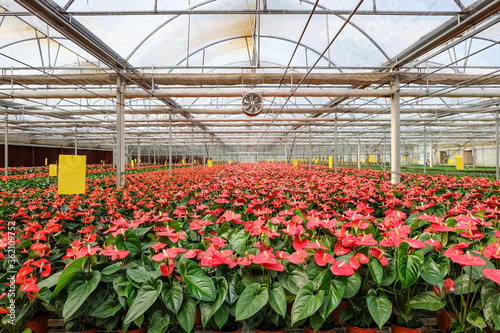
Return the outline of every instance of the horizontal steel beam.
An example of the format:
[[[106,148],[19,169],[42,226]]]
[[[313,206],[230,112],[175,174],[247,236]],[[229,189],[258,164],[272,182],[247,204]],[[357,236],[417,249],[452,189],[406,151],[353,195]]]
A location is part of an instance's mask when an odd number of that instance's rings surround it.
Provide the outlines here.
[[[276,108],[266,109],[266,113],[273,114],[279,113],[283,115],[290,114],[328,114],[336,112],[340,114],[346,113],[353,114],[386,114],[390,113],[390,109],[381,107],[359,107],[355,105],[351,107],[329,107],[307,108],[286,108],[282,110]],[[74,115],[79,116],[105,114],[115,116],[116,110],[112,109],[74,109],[66,108],[68,111],[59,111],[51,109],[46,110],[25,108],[21,109],[8,109],[9,114],[25,115],[46,116],[56,117]],[[498,111],[498,107],[493,106],[489,107],[479,106],[465,106],[452,108],[448,107],[444,108],[428,107],[402,108],[400,114],[438,114],[443,113],[448,114],[473,113],[494,112]],[[197,108],[185,109],[192,115],[242,115],[244,114],[241,108],[212,109],[203,109]],[[149,115],[168,114],[169,109],[164,107],[154,107],[145,109],[138,108],[126,109],[126,115]],[[0,115],[5,113],[6,109],[0,109]],[[222,118],[225,119],[233,119],[231,118]]]
[[[175,10],[129,11],[68,11],[65,14],[77,17],[78,16],[167,16],[190,15],[310,15],[310,10],[273,9],[245,9],[241,10],[235,9],[229,9],[227,10]],[[375,15],[379,16],[456,16],[461,13],[458,11],[402,11],[380,10],[373,11],[367,10],[358,10],[354,15],[367,16]],[[318,15],[347,15],[351,14],[351,10],[318,10],[313,14]],[[31,16],[32,14],[28,12],[16,11],[10,12],[0,12],[0,16]]]
[[[198,89],[193,88],[189,89],[158,89],[153,91],[135,90],[128,89],[125,94],[125,99],[170,98],[190,98],[213,97],[242,97],[247,93],[251,92],[260,94],[263,97],[281,97],[286,98],[291,96],[296,97],[376,97],[389,98],[395,91],[391,89],[331,89],[299,88],[292,95],[290,90],[286,89],[255,89],[251,90],[223,88],[224,89],[202,88]],[[54,89],[52,90],[0,90],[0,99],[54,99],[63,98],[67,99],[76,98],[96,99],[101,98],[110,99],[116,97],[116,90],[68,90]],[[427,90],[407,89],[400,89],[400,97],[444,97],[457,98],[461,97],[482,98],[500,98],[500,88],[478,89],[464,88],[455,90],[445,89],[431,89]]]
[[[143,73],[137,80],[128,82],[131,87],[141,79],[159,86],[169,86],[173,85],[182,86],[217,86],[270,85],[274,84],[295,85],[302,81],[301,85],[375,85],[388,84],[395,75],[399,75],[401,84],[410,84],[430,86],[435,85],[464,85],[468,86],[479,85],[500,85],[500,75],[449,74],[437,73],[430,74],[410,72],[386,72],[364,73],[311,73],[307,75],[303,73],[274,73],[263,72],[259,73],[153,73]],[[118,74],[114,73],[68,74],[61,74],[53,75],[49,74],[37,75],[11,75],[4,73],[0,78],[0,85],[51,85],[64,86],[68,85],[85,86],[92,86],[115,85]]]

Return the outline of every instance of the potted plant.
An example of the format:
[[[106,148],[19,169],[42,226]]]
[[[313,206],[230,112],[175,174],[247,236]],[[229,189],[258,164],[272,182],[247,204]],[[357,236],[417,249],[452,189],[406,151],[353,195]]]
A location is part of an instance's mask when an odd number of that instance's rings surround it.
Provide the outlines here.
[[[435,292],[430,286],[434,285],[441,289],[445,286],[444,278],[448,271],[449,263],[446,259],[443,260],[436,254],[425,256],[427,249],[423,242],[431,238],[429,234],[425,234],[420,237],[422,241],[413,239],[401,242],[398,248],[394,251],[397,270],[397,277],[393,283],[395,314],[393,321],[391,324],[391,330],[396,333],[422,333],[423,324],[416,310],[424,310],[435,311],[443,308],[446,303]]]

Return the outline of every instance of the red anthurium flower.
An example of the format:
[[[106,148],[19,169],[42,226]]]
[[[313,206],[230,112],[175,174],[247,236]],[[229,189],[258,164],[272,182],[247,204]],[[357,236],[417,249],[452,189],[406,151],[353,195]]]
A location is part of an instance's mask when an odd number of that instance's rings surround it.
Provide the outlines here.
[[[26,277],[35,269],[33,268],[28,266],[24,266],[19,270],[17,275],[16,276],[15,283],[18,284],[24,283],[26,281]]]
[[[235,214],[233,211],[229,210],[230,211],[226,211],[221,217],[227,221],[239,221],[241,217],[241,214]]]
[[[371,248],[370,249],[370,256],[371,256],[378,259],[383,266],[387,266],[388,265],[388,261],[387,259],[384,255],[385,251],[379,248],[373,247]]]
[[[495,282],[500,285],[500,269],[492,269],[486,268],[482,271],[485,277]]]
[[[335,255],[340,256],[344,255],[350,252],[351,250],[351,248],[342,246],[342,244],[341,242],[337,242],[334,247],[334,251]]]
[[[319,250],[315,252],[314,257],[316,263],[320,266],[326,266],[326,264],[333,264],[335,261],[335,259],[329,254],[321,250]]]
[[[98,246],[94,247],[92,247],[89,245],[86,246],[84,246],[77,251],[76,254],[76,259],[82,257],[95,255],[97,252],[98,251],[102,249]]]
[[[216,248],[221,248],[225,246],[227,241],[219,237],[213,237],[209,240],[211,240],[212,244],[216,246]]]
[[[453,257],[462,255],[464,252],[462,250],[455,248],[448,248],[443,254],[444,256],[449,258],[451,259]]]
[[[393,228],[387,233],[388,237],[394,241],[397,239],[406,238],[410,232],[412,230],[411,229],[408,225],[404,225],[402,226]]]
[[[251,264],[254,257],[254,255],[251,255],[247,253],[249,252],[245,252],[245,256],[237,259],[237,264],[239,265],[248,266]]]
[[[34,283],[25,283],[20,287],[21,291],[29,293],[28,292],[36,293],[39,292],[39,287]]]
[[[157,242],[159,243],[149,246],[155,250],[155,253],[158,253],[158,251],[163,249],[168,245],[163,243]]]
[[[352,276],[354,273],[354,269],[347,263],[343,261],[336,261],[330,268],[333,274],[339,276]]]
[[[485,251],[488,251],[490,254],[490,256],[496,259],[500,259],[500,244],[498,243],[494,243],[487,245]]]
[[[288,258],[289,261],[294,264],[300,264],[305,262],[305,258],[309,257],[308,256],[308,252],[304,250],[297,250],[297,251],[291,254]]]
[[[300,237],[296,236],[295,237],[293,241],[293,248],[297,251],[303,250],[303,249],[309,242],[310,241],[305,238],[301,240]]]
[[[193,231],[199,230],[206,226],[214,224],[213,223],[213,222],[206,220],[194,220],[190,225],[190,230],[195,230]]]
[[[317,241],[308,244],[303,248],[308,249],[327,249],[327,247],[321,244],[320,244],[318,240],[315,240]]]
[[[454,291],[455,289],[455,283],[451,278],[447,278],[449,279],[444,280],[444,289],[445,287],[447,291]]]
[[[225,263],[220,252],[212,248],[209,248],[204,254],[202,258],[201,259],[200,264],[201,266],[214,267]]]
[[[278,262],[275,255],[274,255],[272,251],[267,250],[263,250],[265,251],[262,251],[258,254],[254,256],[253,261],[253,263],[258,264],[273,264],[278,263]]]
[[[453,247],[461,249],[465,249],[465,248],[469,247],[470,244],[466,242],[460,242],[462,243],[454,244]]]
[[[406,213],[405,213],[401,211],[393,210],[390,214],[390,216],[394,218],[395,220],[399,220],[406,219],[407,217]]]
[[[438,286],[434,285],[433,284],[433,288],[436,295],[438,298],[441,294],[441,290]]]
[[[378,245],[378,242],[374,239],[372,234],[370,234],[366,235],[363,231],[363,234],[357,237],[357,239],[355,243],[356,246],[369,246]]]
[[[394,243],[393,242],[393,241],[387,238],[382,239],[379,243],[380,246],[388,247],[392,247]]]
[[[286,252],[282,251],[278,251],[277,250],[276,255],[280,260],[284,260],[287,259],[288,255]]]
[[[0,314],[8,314],[9,312],[9,311],[1,307],[0,308]]]
[[[354,256],[349,259],[349,262],[353,269],[356,270],[360,268],[361,266],[361,264],[365,264],[369,262],[369,258],[365,255],[361,253],[356,253]]]
[[[277,272],[282,272],[284,271],[284,267],[281,263],[277,262],[275,263],[267,263],[263,265],[266,268],[270,270],[279,271]]]
[[[418,240],[414,238],[406,238],[404,241],[408,243],[411,248],[417,249],[421,249],[425,248],[425,244]]]
[[[159,266],[159,268],[163,276],[170,276],[174,270],[175,268],[175,260],[171,259],[168,259],[168,264],[162,263]]]
[[[468,238],[472,240],[476,239],[480,239],[484,237],[484,234],[480,232],[476,231],[469,230],[467,231],[463,231],[461,234],[462,237]]]
[[[433,239],[429,239],[429,240],[422,242],[425,244],[435,247],[437,251],[439,251],[442,245],[439,241]]]
[[[175,243],[182,239],[186,239],[185,233],[181,232],[177,232],[175,235],[171,236],[169,236],[170,240]]]
[[[203,251],[199,249],[191,249],[184,253],[184,257],[191,259],[192,258],[196,257],[198,254],[199,253]]]
[[[124,250],[119,250],[115,248],[114,247],[111,243],[110,245],[105,248],[105,250],[101,251],[100,254],[102,255],[111,257],[111,260],[122,259],[126,258],[129,254],[131,252]]]
[[[459,255],[450,257],[451,260],[463,266],[485,266],[486,262],[481,258],[477,256],[472,255],[468,250],[465,255]]]

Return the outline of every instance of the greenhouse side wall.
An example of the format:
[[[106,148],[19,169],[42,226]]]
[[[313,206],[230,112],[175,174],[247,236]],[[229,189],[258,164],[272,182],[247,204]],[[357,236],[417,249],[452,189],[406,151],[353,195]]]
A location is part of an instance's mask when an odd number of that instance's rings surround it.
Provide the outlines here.
[[[9,157],[8,163],[10,167],[27,166],[41,166],[45,165],[45,158],[47,158],[47,164],[56,164],[59,156],[63,154],[70,155],[74,155],[74,148],[73,148],[38,146],[18,145],[9,145]],[[78,155],[87,155],[87,164],[100,164],[103,160],[106,163],[112,163],[113,155],[112,151],[107,150],[85,149],[78,149],[77,151]],[[0,147],[0,167],[4,168],[4,146],[3,143]]]

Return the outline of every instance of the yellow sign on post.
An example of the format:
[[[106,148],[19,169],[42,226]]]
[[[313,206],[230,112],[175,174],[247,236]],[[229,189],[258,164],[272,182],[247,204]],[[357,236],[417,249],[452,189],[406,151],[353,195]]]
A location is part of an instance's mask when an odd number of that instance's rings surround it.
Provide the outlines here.
[[[183,158],[182,160],[182,164],[185,164],[185,160]]]
[[[456,169],[461,170],[465,169],[464,168],[464,165],[462,156],[456,156]]]
[[[134,160],[132,160],[131,162],[131,166],[133,169],[134,165]]]
[[[273,162],[271,163],[274,163],[274,159],[270,160]]]
[[[454,164],[454,160],[452,159],[448,159],[448,163],[449,165],[453,165]]]
[[[293,159],[293,166],[298,166],[298,160],[297,159]]]
[[[369,161],[369,163],[373,163],[374,161],[374,155],[369,155],[368,163]]]
[[[212,160],[208,160],[207,165],[208,168],[211,168],[212,166]]]
[[[49,175],[50,177],[54,177],[57,176],[57,165],[55,164],[50,164],[49,167]]]
[[[403,156],[403,161],[406,161],[406,156]]]
[[[48,159],[46,157],[45,160],[45,166],[47,166]]]
[[[331,169],[333,166],[333,156],[329,156],[329,168]]]
[[[58,189],[58,194],[85,194],[86,167],[86,155],[59,155],[59,166]]]

